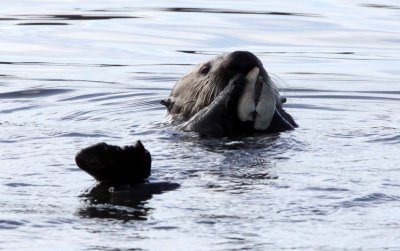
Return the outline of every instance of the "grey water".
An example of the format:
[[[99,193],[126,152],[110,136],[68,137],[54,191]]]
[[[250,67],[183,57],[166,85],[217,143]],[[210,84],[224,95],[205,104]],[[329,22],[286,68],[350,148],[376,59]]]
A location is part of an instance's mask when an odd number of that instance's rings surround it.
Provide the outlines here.
[[[400,2],[395,0],[372,1],[366,0],[256,1],[126,1],[15,0],[1,2],[0,16],[0,250],[400,250]],[[250,50],[260,58],[288,100],[288,109],[300,126],[296,131],[234,139],[203,139],[194,134],[175,131],[167,122],[165,109],[158,103],[168,95],[175,82],[194,65],[221,53],[235,50]],[[140,138],[153,157],[151,181],[178,183],[180,187],[171,191],[153,194],[116,193],[98,186],[95,180],[75,166],[74,156],[80,149],[99,142],[120,145],[132,144]]]

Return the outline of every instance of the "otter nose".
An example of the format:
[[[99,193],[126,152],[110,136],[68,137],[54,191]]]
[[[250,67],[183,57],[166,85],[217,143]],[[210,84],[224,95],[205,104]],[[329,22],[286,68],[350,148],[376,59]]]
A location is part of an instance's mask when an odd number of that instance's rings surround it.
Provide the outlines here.
[[[241,73],[245,75],[248,73],[256,66],[260,67],[260,62],[256,56],[250,52],[246,51],[236,51],[226,55],[225,61],[226,63],[226,68],[236,73]]]

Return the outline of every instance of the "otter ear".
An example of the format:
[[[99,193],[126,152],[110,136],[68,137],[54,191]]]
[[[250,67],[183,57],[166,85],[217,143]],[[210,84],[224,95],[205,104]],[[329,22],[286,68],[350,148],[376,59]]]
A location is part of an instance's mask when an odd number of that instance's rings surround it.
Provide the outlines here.
[[[162,105],[164,105],[169,111],[171,108],[171,103],[172,105],[171,99],[168,98],[168,99],[161,100],[160,103]]]
[[[137,142],[136,140],[135,146],[134,144],[135,149],[143,151],[145,149],[143,145],[139,139]]]

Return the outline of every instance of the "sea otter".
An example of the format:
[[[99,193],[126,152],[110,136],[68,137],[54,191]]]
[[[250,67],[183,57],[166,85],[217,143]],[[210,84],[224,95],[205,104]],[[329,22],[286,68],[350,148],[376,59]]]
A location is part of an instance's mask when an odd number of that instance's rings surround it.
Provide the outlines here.
[[[237,51],[220,55],[206,62],[200,64],[181,78],[175,85],[169,97],[161,102],[166,107],[174,125],[185,131],[194,131],[204,135],[215,137],[230,136],[258,132],[269,133],[293,130],[297,125],[292,117],[282,107],[286,99],[279,94],[277,88],[271,80],[259,59],[252,53],[245,51]],[[82,150],[78,153],[75,160],[77,165],[100,182],[113,185],[128,184],[140,184],[146,182],[151,170],[151,156],[139,140],[135,145],[122,147],[100,143]],[[155,187],[165,189],[171,187],[176,188],[177,184],[151,183]]]
[[[151,171],[151,154],[144,147],[140,140],[133,145],[121,147],[104,143],[99,143],[83,149],[76,154],[75,161],[78,166],[101,183],[105,183],[113,185],[118,184],[136,184],[145,182],[150,175]]]
[[[185,131],[196,131],[202,135],[218,137],[236,135],[255,132],[262,132],[266,133],[279,132],[294,129],[297,125],[293,118],[283,108],[286,99],[280,95],[275,85],[264,68],[262,63],[253,53],[246,51],[234,51],[236,52],[222,54],[208,61],[199,64],[181,78],[175,85],[169,97],[160,103],[166,106],[173,124]]]

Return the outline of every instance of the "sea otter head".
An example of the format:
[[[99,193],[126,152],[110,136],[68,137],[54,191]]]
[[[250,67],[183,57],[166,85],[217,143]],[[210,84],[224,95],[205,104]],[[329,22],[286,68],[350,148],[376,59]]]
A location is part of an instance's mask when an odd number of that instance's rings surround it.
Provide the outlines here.
[[[282,110],[282,99],[263,66],[262,62],[251,52],[243,51],[234,51],[236,52],[222,54],[208,61],[199,64],[181,78],[175,85],[169,97],[161,102],[166,106],[174,124],[177,124],[189,120],[204,108],[209,106],[234,79],[241,77],[241,92],[236,100],[233,104],[235,109],[228,109],[235,112],[234,116],[237,120],[247,124],[250,123],[254,130],[266,130],[270,125],[276,110],[278,109]]]
[[[83,170],[92,176],[98,181],[103,183],[124,184],[131,184],[142,183],[150,176],[151,168],[151,154],[146,150],[141,141],[138,141],[133,145],[121,147],[104,143],[99,143],[83,149],[79,152],[77,154],[75,158],[76,164]]]

